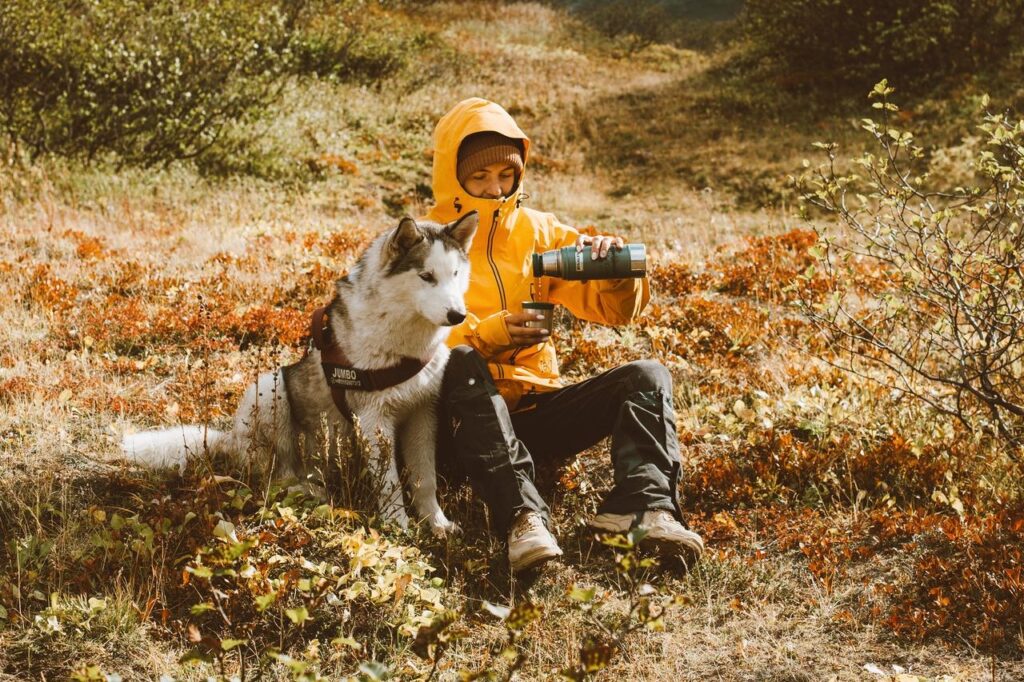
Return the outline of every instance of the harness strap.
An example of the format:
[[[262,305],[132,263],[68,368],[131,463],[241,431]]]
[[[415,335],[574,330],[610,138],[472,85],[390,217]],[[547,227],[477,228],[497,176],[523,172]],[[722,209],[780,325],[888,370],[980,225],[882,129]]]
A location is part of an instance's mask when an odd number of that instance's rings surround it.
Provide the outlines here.
[[[384,368],[372,370],[366,370],[355,368],[332,338],[327,313],[331,304],[314,310],[311,321],[311,336],[315,347],[320,351],[322,368],[334,401],[342,415],[351,422],[353,413],[345,398],[345,390],[378,391],[392,387],[410,379],[425,367],[428,363],[417,358],[403,357],[398,364]]]

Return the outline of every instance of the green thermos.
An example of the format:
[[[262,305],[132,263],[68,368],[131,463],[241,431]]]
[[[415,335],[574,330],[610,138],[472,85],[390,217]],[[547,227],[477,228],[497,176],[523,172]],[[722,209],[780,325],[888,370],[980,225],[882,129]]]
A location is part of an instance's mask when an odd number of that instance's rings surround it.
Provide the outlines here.
[[[620,250],[612,247],[604,258],[597,260],[592,259],[591,245],[577,251],[575,245],[532,255],[533,273],[534,277],[547,276],[570,280],[639,278],[646,276],[646,248],[643,243],[625,244]]]

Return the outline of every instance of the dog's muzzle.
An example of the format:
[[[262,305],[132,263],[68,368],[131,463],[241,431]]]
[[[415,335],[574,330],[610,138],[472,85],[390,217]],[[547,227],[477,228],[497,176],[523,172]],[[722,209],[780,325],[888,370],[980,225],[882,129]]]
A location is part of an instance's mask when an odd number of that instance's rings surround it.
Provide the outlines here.
[[[459,324],[464,321],[466,317],[466,313],[454,310],[449,310],[447,313],[447,324],[453,326]]]

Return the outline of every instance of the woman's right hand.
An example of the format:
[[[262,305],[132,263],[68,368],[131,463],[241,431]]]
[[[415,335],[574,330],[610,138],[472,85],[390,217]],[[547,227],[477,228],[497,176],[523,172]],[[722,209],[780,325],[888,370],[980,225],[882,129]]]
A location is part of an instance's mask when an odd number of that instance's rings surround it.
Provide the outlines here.
[[[505,317],[506,326],[513,345],[521,347],[527,347],[535,345],[547,340],[550,334],[547,329],[524,326],[525,323],[544,319],[544,315],[529,312],[511,313]]]

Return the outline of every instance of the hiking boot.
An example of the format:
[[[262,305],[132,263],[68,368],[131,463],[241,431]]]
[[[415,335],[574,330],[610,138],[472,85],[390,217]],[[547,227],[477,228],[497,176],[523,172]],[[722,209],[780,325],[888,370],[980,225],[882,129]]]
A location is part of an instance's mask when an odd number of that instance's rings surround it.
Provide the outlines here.
[[[508,553],[512,572],[519,572],[535,566],[543,562],[562,555],[562,551],[553,536],[547,528],[541,516],[534,512],[526,511],[519,514],[514,521],[509,531],[508,542],[509,548]]]
[[[612,533],[627,533],[638,526],[648,532],[640,542],[641,547],[650,545],[662,556],[678,556],[689,570],[699,559],[704,549],[703,540],[698,534],[684,527],[668,510],[649,510],[644,512],[638,523],[638,514],[617,514],[605,513],[596,515],[588,524],[591,528]]]

